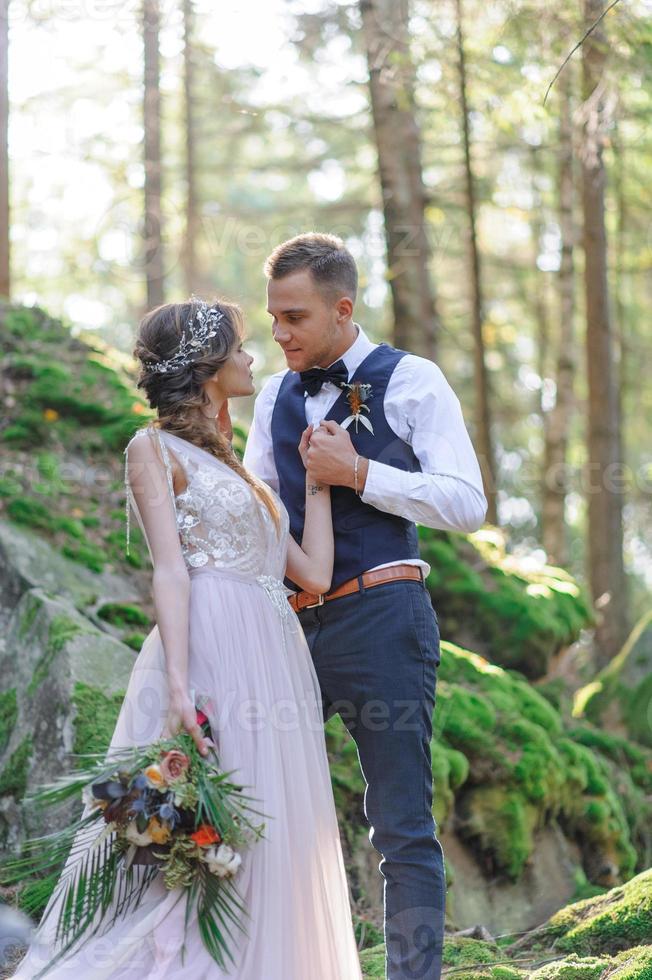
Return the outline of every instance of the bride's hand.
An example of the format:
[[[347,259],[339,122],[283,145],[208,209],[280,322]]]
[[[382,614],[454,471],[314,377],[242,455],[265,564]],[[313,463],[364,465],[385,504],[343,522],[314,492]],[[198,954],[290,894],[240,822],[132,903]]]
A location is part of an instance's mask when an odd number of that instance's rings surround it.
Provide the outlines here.
[[[301,438],[298,448],[304,467],[307,471],[307,454],[312,433],[314,428],[311,423],[303,432]]]
[[[174,695],[173,693],[170,697],[166,722],[163,737],[172,737],[178,733],[180,729],[184,729],[193,739],[203,757],[208,754],[208,742],[204,737],[200,726],[197,721],[196,709],[188,695],[182,694]]]

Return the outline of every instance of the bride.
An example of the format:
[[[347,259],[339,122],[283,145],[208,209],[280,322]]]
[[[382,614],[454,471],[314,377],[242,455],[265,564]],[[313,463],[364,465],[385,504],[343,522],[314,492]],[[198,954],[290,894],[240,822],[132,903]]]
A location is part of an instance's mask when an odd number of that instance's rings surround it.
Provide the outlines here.
[[[245,851],[233,881],[248,911],[246,934],[234,929],[229,945],[236,962],[225,973],[204,949],[194,917],[185,923],[185,904],[156,877],[137,907],[85,940],[47,969],[57,952],[54,931],[61,894],[55,888],[40,926],[14,977],[176,980],[360,980],[361,976],[325,745],[319,686],[307,643],[282,581],[286,575],[312,593],[327,592],[332,574],[333,548],[329,487],[317,484],[306,471],[306,522],[301,547],[289,535],[289,517],[278,496],[243,467],[229,444],[228,399],[253,394],[252,357],[242,348],[243,322],[238,307],[223,302],[207,304],[192,297],[191,302],[163,305],[147,314],[140,323],[134,353],[141,365],[138,383],[158,417],[136,433],[125,450],[125,480],[127,496],[127,548],[131,507],[143,532],[153,565],[152,591],[157,619],[135,662],[110,748],[142,745],[185,728],[205,753],[207,747],[196,719],[195,704],[208,716],[223,769],[232,771],[267,816],[264,838]],[[308,426],[297,449],[304,462],[311,431]]]

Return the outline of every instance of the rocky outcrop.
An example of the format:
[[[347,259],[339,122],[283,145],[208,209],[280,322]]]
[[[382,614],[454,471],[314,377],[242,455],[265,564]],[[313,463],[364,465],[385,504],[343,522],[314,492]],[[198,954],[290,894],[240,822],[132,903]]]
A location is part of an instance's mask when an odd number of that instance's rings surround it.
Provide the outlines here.
[[[532,928],[584,888],[621,886],[651,861],[652,756],[633,710],[648,691],[638,671],[645,641],[641,633],[623,658],[617,684],[605,675],[602,689],[628,693],[607,699],[609,713],[618,705],[618,726],[607,733],[590,723],[600,699],[586,699],[586,713],[571,720],[552,690],[533,686],[593,620],[587,596],[566,571],[513,557],[503,533],[493,527],[465,536],[419,528],[422,553],[432,566],[428,582],[443,638],[432,746],[435,813],[447,863],[449,931],[482,924],[502,933]],[[85,343],[43,312],[0,305],[0,397],[3,407],[0,429],[0,845],[17,845],[23,833],[38,831],[38,815],[18,804],[25,791],[74,764],[74,751],[101,751],[107,745],[133,659],[153,624],[148,556],[139,528],[132,524],[131,556],[124,555],[123,447],[149,414],[114,353],[97,342]],[[363,812],[364,783],[353,742],[337,716],[325,728],[360,945],[372,946],[382,935],[382,881]],[[506,967],[504,949],[480,939],[448,936],[447,964],[468,970],[455,976],[520,976],[513,958]],[[364,953],[370,976],[384,976],[382,949]],[[569,959],[585,953],[569,946],[562,954]]]
[[[567,728],[557,710],[519,674],[498,667],[479,656],[443,640],[431,748],[434,782],[434,812],[447,866],[447,925],[453,930],[480,924],[501,932],[515,932],[534,927],[590,883],[603,888],[626,880],[648,864],[652,841],[652,753],[621,738],[609,736],[588,725]],[[326,727],[334,788],[341,819],[349,873],[358,913],[377,927],[383,922],[378,856],[369,843],[362,806],[363,790],[355,746],[339,719],[332,718]]]
[[[517,558],[508,553],[508,543],[504,533],[498,528],[484,528],[470,535],[443,532],[419,527],[421,554],[431,565],[428,585],[439,620],[442,636],[478,653],[493,663],[518,670],[531,680],[543,677],[552,658],[578,638],[582,629],[590,625],[593,619],[588,596],[573,577],[563,569]]]
[[[444,947],[442,976],[463,980],[605,980],[645,980],[652,975],[652,869],[601,895],[580,901],[560,909],[548,921],[515,942],[489,941],[459,936],[447,936]],[[366,978],[384,977],[384,946],[378,946],[362,951],[363,972]]]
[[[0,847],[14,849],[24,836],[45,833],[67,822],[72,814],[67,810],[45,815],[20,802],[25,793],[67,771],[75,764],[74,754],[101,751],[106,748],[133,662],[133,652],[114,638],[99,630],[67,601],[37,587],[24,592],[15,607],[8,625],[5,648],[0,665]]]

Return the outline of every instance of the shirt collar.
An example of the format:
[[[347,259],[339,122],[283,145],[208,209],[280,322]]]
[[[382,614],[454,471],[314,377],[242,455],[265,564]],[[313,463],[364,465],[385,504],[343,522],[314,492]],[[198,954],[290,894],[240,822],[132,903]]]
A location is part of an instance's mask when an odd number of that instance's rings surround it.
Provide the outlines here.
[[[354,322],[354,325],[357,329],[357,336],[349,348],[337,360],[342,360],[347,368],[350,379],[362,362],[367,356],[377,345],[372,342],[358,323]]]

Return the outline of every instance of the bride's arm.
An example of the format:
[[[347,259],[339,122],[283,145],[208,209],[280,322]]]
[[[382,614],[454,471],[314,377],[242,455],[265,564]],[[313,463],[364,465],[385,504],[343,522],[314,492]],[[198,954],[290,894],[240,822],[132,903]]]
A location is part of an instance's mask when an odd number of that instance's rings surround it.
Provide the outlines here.
[[[148,540],[153,562],[152,592],[157,623],[165,655],[169,702],[164,734],[174,735],[182,727],[192,736],[202,754],[206,754],[206,747],[188,691],[188,651],[190,580],[180,546],[173,503],[170,495],[164,463],[160,458],[151,437],[139,437],[130,443],[127,453],[127,472],[129,484]]]
[[[318,483],[306,470],[306,499],[304,529],[300,546],[289,536],[286,574],[294,582],[307,591],[316,594],[326,593],[330,588],[333,570],[334,548],[330,486]],[[305,464],[308,445],[313,426],[309,426],[303,433],[299,447],[299,451]]]

